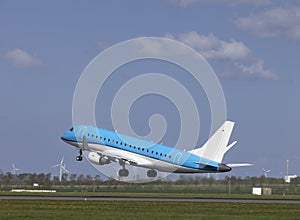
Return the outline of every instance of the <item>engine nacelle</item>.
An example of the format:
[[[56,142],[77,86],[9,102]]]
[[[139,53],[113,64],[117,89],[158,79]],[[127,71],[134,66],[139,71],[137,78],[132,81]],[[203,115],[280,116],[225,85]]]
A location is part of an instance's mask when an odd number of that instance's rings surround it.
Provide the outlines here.
[[[98,165],[102,165],[109,164],[111,161],[107,158],[105,156],[101,156],[95,152],[90,152],[88,155],[88,157],[89,161],[93,163]]]

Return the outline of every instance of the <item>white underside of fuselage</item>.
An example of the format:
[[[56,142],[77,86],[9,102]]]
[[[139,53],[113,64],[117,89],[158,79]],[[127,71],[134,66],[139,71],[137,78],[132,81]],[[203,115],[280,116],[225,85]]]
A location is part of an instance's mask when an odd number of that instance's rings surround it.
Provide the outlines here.
[[[142,155],[138,154],[132,152],[119,149],[109,146],[98,144],[92,143],[88,143],[88,149],[82,149],[85,151],[97,152],[104,155],[113,155],[117,157],[130,159],[134,161],[138,161],[136,166],[143,167],[145,168],[158,170],[163,172],[184,173],[206,173],[209,171],[205,170],[197,169],[181,166],[174,163],[172,163],[160,160]],[[82,148],[82,143],[63,140],[67,143],[78,148]],[[214,171],[210,171],[208,172],[212,172]]]

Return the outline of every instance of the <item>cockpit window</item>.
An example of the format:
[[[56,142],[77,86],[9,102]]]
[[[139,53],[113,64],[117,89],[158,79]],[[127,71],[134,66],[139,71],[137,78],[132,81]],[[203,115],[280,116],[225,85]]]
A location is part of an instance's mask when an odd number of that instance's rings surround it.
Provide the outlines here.
[[[68,130],[73,131],[73,127]]]

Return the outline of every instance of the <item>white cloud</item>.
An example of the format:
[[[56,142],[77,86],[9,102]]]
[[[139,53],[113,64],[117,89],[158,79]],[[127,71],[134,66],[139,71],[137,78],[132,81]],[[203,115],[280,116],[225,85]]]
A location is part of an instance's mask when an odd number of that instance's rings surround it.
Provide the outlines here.
[[[179,6],[183,8],[185,8],[198,3],[215,4],[224,4],[232,6],[243,5],[253,5],[255,6],[264,5],[262,6],[271,4],[271,0],[170,0],[168,1]]]
[[[277,80],[280,78],[270,70],[265,68],[263,60],[255,57],[247,46],[242,41],[232,40],[234,39],[228,41],[220,39],[213,34],[206,35],[202,35],[194,31],[194,32],[183,33],[176,35],[168,33],[164,35],[164,37],[182,42],[189,46],[199,53],[205,58],[213,62],[219,70],[220,75],[222,76],[234,78],[257,79]],[[196,53],[191,53],[187,50],[181,47],[177,47],[172,44],[165,44],[164,41],[160,41],[147,38],[139,41],[135,45],[142,56],[151,57],[151,56],[160,57],[175,57],[181,59],[181,57],[194,56]]]
[[[241,64],[236,63],[235,65],[239,72],[240,72],[240,76],[255,79],[260,79],[275,80],[279,80],[279,77],[271,71],[269,69],[265,69],[263,60],[258,60],[252,64],[249,66],[248,66]]]
[[[140,41],[136,41],[135,44],[136,48],[139,52],[141,56],[145,56],[150,57],[148,56],[161,57],[178,57],[185,56],[191,52],[185,48],[179,47],[174,46],[174,44],[165,43],[164,41],[154,40],[150,38],[142,38],[142,40]],[[171,35],[168,34],[168,38],[174,40],[171,36]]]
[[[42,63],[40,60],[27,52],[21,49],[17,48],[8,52],[5,54],[5,58],[15,67],[23,68],[30,67],[36,67],[41,65]]]
[[[208,58],[219,59],[223,59],[236,60],[245,59],[249,57],[250,55],[250,50],[248,47],[247,48],[243,42],[238,42],[233,40],[228,42],[222,41],[220,47],[216,48],[217,49],[209,50],[204,52],[204,56]]]
[[[165,37],[180,41],[188,45],[193,48],[201,54],[205,58],[209,60],[222,61],[221,63],[225,64],[225,66],[231,66],[231,70],[226,73],[222,73],[221,75],[226,76],[237,78],[258,79],[274,80],[278,80],[280,78],[270,70],[264,67],[264,61],[261,59],[255,58],[251,51],[242,41],[232,40],[227,41],[219,39],[213,34],[206,35],[202,35],[196,32],[189,32],[187,33],[183,33],[176,36],[169,33],[165,35]],[[157,47],[151,47],[152,49],[155,48],[159,51]]]
[[[261,13],[256,14],[252,14],[246,17],[237,19],[235,23],[239,28],[253,33],[257,35],[262,36],[269,37],[282,36],[298,40],[300,40],[300,7],[287,7],[289,8],[277,7],[279,8],[274,8]]]
[[[178,37],[176,37],[169,33],[165,35],[165,37],[173,39],[176,39],[183,42],[188,45],[197,50],[205,51],[206,50],[211,50],[221,46],[221,43],[219,39],[217,38],[212,34],[207,35],[207,36],[196,33],[198,32],[192,31],[194,32],[183,33],[178,35]]]
[[[233,60],[248,59],[251,53],[249,48],[242,42],[234,40],[226,41],[221,40],[212,34],[207,35],[207,36],[199,34],[195,32],[186,33],[180,34],[176,37],[170,34],[165,34],[166,37],[180,41],[190,46],[196,50],[207,59],[216,59]]]

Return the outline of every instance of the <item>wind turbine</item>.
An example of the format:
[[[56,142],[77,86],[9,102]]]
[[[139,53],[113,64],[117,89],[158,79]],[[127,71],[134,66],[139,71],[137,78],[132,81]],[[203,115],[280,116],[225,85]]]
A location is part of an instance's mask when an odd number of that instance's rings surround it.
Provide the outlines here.
[[[16,172],[20,170],[20,169],[15,167],[14,163],[13,162],[12,167],[11,174],[15,175],[18,173]]]
[[[69,173],[69,172],[66,168],[65,162],[62,167],[63,173]]]
[[[57,164],[53,166],[52,167],[52,168],[57,167],[59,167],[59,181],[62,181],[62,176],[64,173],[68,173],[70,172],[66,169],[66,165],[64,163],[64,158],[63,156],[59,164]]]
[[[272,170],[267,170],[263,168],[262,171],[264,172],[264,176],[267,177],[267,174]]]

